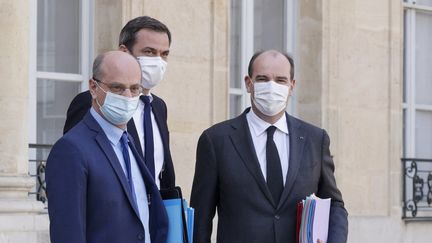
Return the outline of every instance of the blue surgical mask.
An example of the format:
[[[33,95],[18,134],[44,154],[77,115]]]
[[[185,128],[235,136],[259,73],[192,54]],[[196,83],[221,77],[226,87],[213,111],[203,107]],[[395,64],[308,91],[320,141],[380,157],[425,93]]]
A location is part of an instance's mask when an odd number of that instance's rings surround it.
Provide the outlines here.
[[[96,98],[96,101],[99,106],[102,113],[106,120],[115,125],[124,125],[130,120],[137,109],[139,101],[139,96],[133,97],[127,97],[109,92],[104,91],[106,94],[105,100],[103,105],[101,106]]]

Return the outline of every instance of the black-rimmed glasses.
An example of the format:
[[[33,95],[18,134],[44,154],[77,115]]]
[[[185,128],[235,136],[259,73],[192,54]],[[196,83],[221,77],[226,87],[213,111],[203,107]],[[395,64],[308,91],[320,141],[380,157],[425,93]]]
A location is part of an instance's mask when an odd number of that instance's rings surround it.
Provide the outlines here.
[[[118,95],[122,95],[127,89],[129,89],[133,97],[134,96],[140,96],[143,91],[143,86],[139,84],[133,85],[128,88],[125,85],[118,83],[107,83],[100,80],[94,77],[92,79],[96,81],[96,83],[101,83],[108,87],[109,91],[113,93]]]

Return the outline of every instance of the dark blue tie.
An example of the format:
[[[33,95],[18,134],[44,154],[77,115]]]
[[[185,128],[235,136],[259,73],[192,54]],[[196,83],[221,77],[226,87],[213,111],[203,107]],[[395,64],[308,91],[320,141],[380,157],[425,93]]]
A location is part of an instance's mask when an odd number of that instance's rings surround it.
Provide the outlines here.
[[[155,176],[155,172],[154,153],[154,146],[153,133],[151,115],[151,109],[150,96],[141,96],[145,104],[144,111],[144,117],[143,121],[144,125],[144,148],[145,150],[144,155],[144,159],[147,166],[154,180]]]
[[[131,164],[129,154],[129,149],[128,145],[129,141],[128,136],[126,130],[122,135],[121,139],[122,151],[125,164],[128,184],[129,184],[130,192],[133,198],[136,207],[138,210],[137,204],[137,200],[136,198],[134,186],[132,178],[131,168]]]
[[[267,167],[267,184],[270,191],[276,204],[278,203],[283,190],[283,181],[281,163],[277,148],[275,143],[273,139],[274,131],[275,133],[276,127],[271,125],[267,130],[266,156],[267,164],[266,169]]]

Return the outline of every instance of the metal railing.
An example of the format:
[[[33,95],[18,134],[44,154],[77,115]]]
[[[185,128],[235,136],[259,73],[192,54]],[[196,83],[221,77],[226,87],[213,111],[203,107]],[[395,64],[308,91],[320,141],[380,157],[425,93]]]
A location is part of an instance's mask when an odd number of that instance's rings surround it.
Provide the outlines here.
[[[39,201],[45,204],[45,208],[47,208],[46,184],[45,181],[45,171],[47,158],[50,151],[53,145],[45,144],[29,144],[29,175],[36,179],[36,184],[34,188],[29,192],[29,196],[34,198]]]
[[[411,221],[432,221],[432,159],[405,158],[401,158],[402,162],[403,198],[403,211],[402,218]]]

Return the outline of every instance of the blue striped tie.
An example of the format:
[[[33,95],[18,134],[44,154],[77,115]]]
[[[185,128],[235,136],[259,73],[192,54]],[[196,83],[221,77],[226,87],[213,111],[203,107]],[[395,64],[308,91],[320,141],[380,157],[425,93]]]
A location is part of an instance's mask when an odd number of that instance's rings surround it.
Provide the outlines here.
[[[131,164],[129,154],[129,147],[128,142],[129,144],[128,135],[126,131],[125,131],[122,135],[121,139],[122,151],[125,164],[126,168],[127,175],[127,179],[129,186],[131,195],[132,195],[135,205],[138,211],[137,202],[133,181],[131,170]]]

